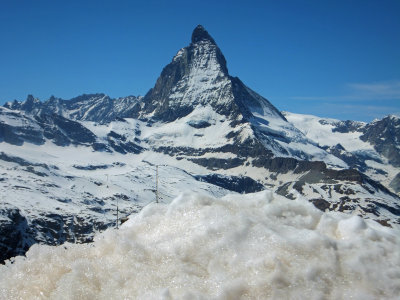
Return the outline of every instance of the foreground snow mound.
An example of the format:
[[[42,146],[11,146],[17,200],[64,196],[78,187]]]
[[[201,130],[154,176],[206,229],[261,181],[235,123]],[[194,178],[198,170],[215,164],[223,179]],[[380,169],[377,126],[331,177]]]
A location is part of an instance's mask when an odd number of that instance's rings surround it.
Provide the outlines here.
[[[256,194],[230,195],[220,199],[214,199],[194,194],[183,194],[168,205],[160,204],[151,204],[135,215],[118,230],[109,230],[97,237],[94,243],[83,245],[70,244],[56,247],[34,245],[27,253],[27,258],[17,257],[14,262],[0,267],[0,299],[221,299],[350,299],[396,298],[400,293],[400,236],[399,232],[359,218],[332,212],[323,213],[304,200],[290,200],[265,191]]]

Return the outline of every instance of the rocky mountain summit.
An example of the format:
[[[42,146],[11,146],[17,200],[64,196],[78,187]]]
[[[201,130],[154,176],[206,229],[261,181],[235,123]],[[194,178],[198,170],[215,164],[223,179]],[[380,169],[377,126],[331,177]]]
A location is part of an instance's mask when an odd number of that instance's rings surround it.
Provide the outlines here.
[[[267,101],[247,88],[240,80],[229,75],[225,57],[213,39],[200,24],[193,32],[190,45],[178,51],[171,63],[164,68],[154,87],[147,93],[143,100],[144,107],[139,116],[150,116],[154,119],[169,122],[187,116],[200,106],[211,106],[215,112],[226,117],[233,122],[239,122],[244,119],[252,116],[251,110],[262,110],[264,106],[268,108],[268,113],[273,116],[284,119],[280,112]]]
[[[226,59],[210,34],[200,24],[193,32],[190,45],[179,50],[172,60],[162,71],[153,88],[143,97],[131,96],[115,99],[103,94],[84,95],[68,100],[53,97],[43,102],[30,95],[25,101],[8,102],[0,110],[0,193],[2,201],[0,212],[0,253],[4,253],[1,260],[23,253],[34,243],[58,244],[65,241],[86,242],[91,240],[95,232],[115,224],[116,213],[129,215],[154,200],[156,165],[160,166],[159,194],[162,201],[168,202],[183,190],[189,189],[217,197],[228,193],[248,193],[268,188],[291,199],[304,197],[322,210],[340,211],[373,219],[386,226],[399,226],[400,222],[399,118],[392,116],[366,124],[361,122],[335,120],[281,112],[266,99],[249,88],[239,78],[229,75]]]
[[[3,106],[12,110],[17,110],[34,115],[41,114],[56,114],[72,120],[102,122],[109,122],[117,118],[130,117],[136,112],[140,110],[140,101],[141,97],[130,96],[116,99],[112,99],[107,95],[99,93],[100,94],[85,94],[69,100],[65,100],[52,96],[47,101],[43,102],[29,94],[27,98],[24,102],[15,101],[7,103]]]
[[[381,120],[377,120],[366,125],[362,130],[363,135],[360,138],[360,139],[373,145],[375,150],[380,154],[386,158],[390,164],[396,167],[400,167],[400,118],[393,116],[387,116]]]

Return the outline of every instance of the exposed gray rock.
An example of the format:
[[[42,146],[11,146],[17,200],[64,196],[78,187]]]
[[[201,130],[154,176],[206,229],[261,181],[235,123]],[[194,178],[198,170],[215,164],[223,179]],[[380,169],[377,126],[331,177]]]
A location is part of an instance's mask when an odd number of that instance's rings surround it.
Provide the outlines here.
[[[192,159],[187,159],[195,163],[205,167],[211,170],[212,170],[225,169],[223,170],[234,168],[239,166],[243,164],[245,160],[244,159],[236,158],[221,159],[217,158],[190,158]]]
[[[15,145],[22,145],[25,141],[36,144],[43,144],[45,140],[44,141],[43,133],[38,125],[30,119],[19,113],[11,111],[7,109],[0,108],[0,142],[4,142]],[[11,121],[12,123],[8,122]]]
[[[390,183],[390,187],[397,193],[399,193],[400,191],[400,173],[398,173]]]
[[[41,113],[35,117],[36,121],[37,121],[39,126],[43,128],[44,136],[48,139],[53,140],[56,145],[62,146],[66,146],[70,144],[93,144],[96,140],[96,136],[89,130],[78,122],[67,119],[61,116],[62,115]]]
[[[41,167],[45,169],[49,170],[49,166],[47,164],[41,163],[35,163],[27,161],[19,157],[7,155],[6,153],[2,152],[0,152],[0,160],[16,163],[21,166],[25,166],[30,167],[34,166]],[[51,168],[58,169],[56,166],[51,166]]]
[[[364,127],[364,123],[355,121],[347,120],[345,121],[340,121],[335,123],[333,129],[332,127],[332,132],[336,132],[345,133],[358,131]],[[323,123],[323,119],[319,122]]]
[[[266,188],[260,183],[249,177],[245,176],[226,176],[218,174],[209,174],[207,175],[199,175],[195,176],[196,179],[202,181],[210,183],[221,187],[226,189],[240,193],[252,193],[261,191]]]
[[[210,127],[212,125],[209,122],[201,120],[200,121],[190,120],[187,124],[191,126],[192,127],[197,129]]]
[[[0,208],[0,263],[4,262],[5,260],[18,255],[23,255],[35,241],[33,232],[28,223],[26,218],[22,215],[20,211],[17,207],[7,206],[2,205]]]
[[[391,164],[396,167],[400,167],[400,118],[393,116],[388,116],[380,120],[369,123],[363,130],[363,135],[359,138],[364,141],[368,141],[373,145],[377,152],[381,154],[388,159]]]

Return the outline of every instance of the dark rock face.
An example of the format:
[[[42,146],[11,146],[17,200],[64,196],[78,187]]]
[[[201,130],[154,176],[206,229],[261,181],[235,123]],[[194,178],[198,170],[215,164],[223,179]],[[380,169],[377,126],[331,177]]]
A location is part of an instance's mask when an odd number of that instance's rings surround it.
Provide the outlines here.
[[[237,77],[229,77],[232,82],[232,91],[235,101],[238,106],[241,113],[247,120],[254,117],[250,111],[250,107],[254,111],[256,111],[262,114],[263,112],[260,103],[262,103],[267,106],[270,111],[277,116],[286,121],[286,119],[269,101],[250,89]]]
[[[253,165],[259,167],[263,167],[272,172],[283,174],[293,171],[296,175],[302,173],[312,170],[321,172],[326,170],[326,165],[324,162],[316,161],[305,161],[299,160],[292,158],[278,157],[270,158],[266,157],[265,159],[257,159],[253,160]]]
[[[336,127],[332,128],[332,132],[336,132],[345,133],[359,131],[364,125],[363,123],[349,120],[345,120],[347,121],[340,121],[334,124],[335,126]],[[320,122],[320,123],[324,124],[322,119]]]
[[[22,127],[14,127],[4,123],[0,123],[0,142],[4,141],[5,142],[11,144],[20,146],[26,141],[31,143],[38,144],[43,144],[44,140],[42,132],[36,128],[30,126],[21,128]]]
[[[192,34],[191,40],[193,44],[204,40],[209,42],[215,44],[215,42],[214,40],[205,29],[202,25],[198,25],[194,30]]]
[[[35,236],[36,242],[52,245],[59,245],[68,242],[87,243],[93,240],[93,234],[94,229],[105,229],[111,225],[109,224],[105,224],[96,220],[84,218],[78,215],[76,216],[64,215],[51,213],[42,216],[41,218],[32,219],[32,228],[36,228],[41,234],[42,238]]]
[[[6,102],[4,105],[4,107],[9,109],[12,110],[20,110],[21,108],[21,102],[19,101],[15,100],[11,102]]]
[[[400,173],[398,173],[390,183],[390,187],[397,193],[399,193],[400,191]]]
[[[77,165],[73,165],[74,168],[81,170],[94,170],[103,169],[107,169],[111,166],[107,165],[89,165],[85,166]]]
[[[28,250],[31,245],[35,243],[32,230],[31,230],[25,217],[21,215],[20,211],[17,207],[5,206],[7,207],[2,206],[0,209],[0,215],[3,217],[0,220],[0,263],[4,262],[5,260],[18,255],[23,255]]]
[[[0,263],[15,256],[24,255],[33,244],[38,243],[50,245],[59,245],[66,242],[85,243],[93,241],[93,234],[94,230],[104,230],[112,224],[106,224],[98,220],[62,214],[56,214],[52,213],[43,215],[39,218],[35,218],[28,221],[26,217],[22,215],[18,208],[14,207],[2,207],[0,210],[0,215],[2,215],[2,219],[0,219]]]
[[[225,169],[223,170],[234,168],[239,166],[243,164],[245,160],[244,159],[236,158],[218,159],[220,158],[194,158],[190,159],[187,159],[197,164],[205,167],[211,170],[212,170]]]
[[[221,187],[226,189],[240,193],[249,193],[258,192],[263,190],[266,188],[262,184],[256,181],[249,177],[241,176],[227,176],[216,174],[210,174],[208,175],[202,175],[195,176],[196,179],[202,181],[210,183]]]
[[[19,157],[12,156],[8,155],[3,152],[0,152],[0,160],[6,161],[8,162],[12,162],[16,163],[21,166],[33,167],[34,166],[41,167],[45,169],[49,170],[50,167],[46,164],[39,163],[35,163],[27,161]],[[51,166],[51,168],[56,168],[55,166]]]
[[[28,118],[20,114],[4,109],[0,109],[0,116],[2,115],[4,117],[4,121],[0,121],[0,142],[4,142],[20,146],[26,141],[32,143],[40,145],[44,143],[44,139],[43,134],[39,126],[38,126]]]
[[[314,199],[310,200],[314,205],[314,206],[322,211],[324,211],[330,208],[331,203],[323,199]]]
[[[122,154],[131,153],[138,154],[142,152],[144,148],[139,145],[138,144],[131,141],[127,141],[126,137],[117,133],[113,131],[112,131],[107,135],[107,139],[110,146],[113,150]]]
[[[36,111],[36,112],[41,108],[42,104],[39,99],[33,97],[33,95],[28,95],[26,101],[21,104],[21,110],[25,111],[26,112],[32,112]]]
[[[198,129],[210,127],[212,125],[209,122],[205,121],[196,121],[190,120],[187,124],[192,127]]]
[[[376,151],[388,159],[391,164],[396,167],[400,167],[400,119],[396,117],[392,116],[388,116],[384,118],[384,119],[370,123],[363,129],[363,135],[359,138],[365,141],[370,142],[374,147]]]
[[[83,126],[79,123],[65,118],[59,115],[55,114],[46,114],[42,113],[35,117],[39,124],[43,129],[45,137],[54,141],[55,144],[61,146],[66,146],[70,144],[91,144],[95,142],[96,136],[89,130]]]

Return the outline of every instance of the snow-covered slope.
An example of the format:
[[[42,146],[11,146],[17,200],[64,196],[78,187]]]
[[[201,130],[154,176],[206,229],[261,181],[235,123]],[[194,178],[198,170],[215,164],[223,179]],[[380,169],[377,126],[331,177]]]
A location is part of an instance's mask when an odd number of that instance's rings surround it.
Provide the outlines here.
[[[400,289],[400,232],[360,218],[339,213],[321,212],[303,199],[291,200],[275,195],[268,190],[257,194],[230,196],[217,199],[191,193],[181,195],[170,204],[151,204],[129,219],[120,230],[109,230],[95,238],[95,243],[82,245],[66,244],[61,247],[35,245],[27,253],[27,258],[18,257],[0,268],[0,298],[7,299],[195,299],[397,299]]]
[[[400,190],[398,186],[395,187],[396,175],[400,173],[397,156],[400,156],[400,134],[399,130],[400,126],[400,118],[393,116],[389,116],[381,120],[376,120],[368,124],[366,123],[351,121],[344,121],[322,118],[310,115],[306,115],[283,112],[286,118],[309,138],[317,143],[329,152],[346,162],[350,167],[358,169],[375,180],[383,184],[394,192],[399,193]]]
[[[100,152],[95,152],[87,146],[78,146],[60,147],[50,143],[43,145],[25,144],[22,148],[2,143],[0,155],[0,193],[1,197],[0,218],[0,260],[24,253],[33,243],[59,244],[65,242],[89,242],[96,232],[116,224],[116,208],[118,203],[120,216],[125,216],[137,211],[148,203],[155,200],[156,163],[159,166],[159,193],[161,201],[169,201],[178,195],[183,190],[193,190],[208,195],[223,195],[227,193],[225,189],[194,177],[180,168],[167,165],[168,157],[145,152],[140,155]]]
[[[230,76],[227,69],[226,60],[214,40],[203,27],[198,25],[193,32],[190,45],[179,50],[171,62],[163,70],[155,85],[143,98],[143,108],[139,114],[141,119],[149,119],[164,124],[170,124],[181,123],[184,118],[189,130],[182,130],[181,126],[167,125],[171,138],[167,141],[168,135],[162,138],[168,144],[174,144],[176,136],[188,136],[202,143],[205,137],[209,139],[205,144],[212,148],[218,148],[221,144],[228,145],[241,144],[245,141],[250,142],[254,148],[258,144],[265,149],[265,155],[269,156],[294,157],[299,159],[318,160],[323,160],[330,164],[345,167],[345,163],[318,147],[285,119],[279,111],[266,99],[256,93],[242,83],[239,78]],[[182,138],[179,143],[182,147],[193,148],[191,142],[182,145]],[[217,132],[215,138],[210,135],[206,135],[202,131]],[[187,149],[189,155],[194,155],[192,149]],[[192,125],[196,130],[192,135],[193,130],[188,127]],[[182,148],[176,151],[182,152]]]
[[[283,113],[287,120],[293,124],[309,138],[321,145],[330,147],[335,146],[339,143],[348,151],[352,152],[362,150],[371,152],[376,156],[372,145],[361,140],[360,137],[363,133],[359,129],[364,127],[367,123],[359,122],[352,122],[348,121],[346,122],[335,119],[320,118],[316,116],[310,115],[297,114],[288,112]]]
[[[186,189],[214,196],[224,195],[230,191],[243,192],[258,191],[268,185],[280,194],[294,198],[301,193],[322,210],[328,209],[354,213],[376,220],[383,224],[391,226],[398,222],[398,207],[396,199],[375,183],[351,171],[326,169],[325,165],[317,162],[309,164],[287,159],[273,159],[270,166],[256,165],[254,160],[244,157],[251,164],[244,163],[232,153],[223,150],[226,144],[224,137],[229,131],[229,124],[222,119],[213,119],[217,114],[204,110],[197,120],[194,114],[171,123],[156,123],[150,126],[145,122],[133,119],[126,119],[105,124],[82,122],[78,124],[94,136],[96,143],[71,143],[61,146],[43,136],[42,143],[34,143],[28,139],[21,145],[2,142],[0,156],[0,193],[2,200],[0,227],[2,239],[0,243],[3,259],[23,253],[34,243],[58,244],[67,241],[87,242],[91,240],[95,233],[115,224],[117,201],[121,216],[134,212],[155,199],[155,166],[160,165],[159,196],[167,202]],[[41,127],[28,116],[4,109],[3,120],[8,117],[7,122],[13,130],[25,131],[28,121],[28,128],[35,128],[40,133]],[[140,144],[142,150],[138,152],[127,152],[120,149],[130,141]],[[197,128],[192,126],[204,120],[207,115],[207,122],[215,123],[214,127]],[[168,153],[168,146],[184,150],[182,154]],[[197,151],[191,158],[185,148],[189,144]],[[95,151],[94,145],[109,145],[101,151]],[[212,165],[202,164],[201,159],[212,161]],[[78,136],[76,132],[69,132],[67,136]],[[219,164],[228,161],[237,166]],[[216,145],[220,147],[220,153],[213,150]],[[167,154],[156,150],[162,147]],[[203,136],[196,136],[200,131]]]
[[[154,87],[143,97],[131,97],[112,99],[103,94],[83,95],[67,101],[53,97],[43,103],[29,95],[25,102],[10,102],[0,109],[0,218],[0,252],[4,259],[16,254],[22,254],[34,242],[57,244],[67,241],[90,241],[96,231],[115,224],[116,201],[124,215],[138,210],[154,199],[156,165],[160,165],[160,194],[163,201],[169,201],[185,188],[211,196],[224,195],[229,192],[247,193],[269,188],[280,195],[295,199],[301,194],[322,211],[331,210],[356,214],[388,226],[400,224],[400,199],[387,188],[400,189],[399,174],[389,183],[387,174],[395,174],[399,138],[388,138],[391,132],[398,136],[398,119],[391,118],[369,124],[299,117],[300,121],[288,121],[270,102],[247,87],[237,78],[229,75],[224,56],[212,38],[202,26],[197,26],[193,33],[190,45],[182,49],[163,70]],[[327,138],[330,131],[336,139],[342,140],[343,146]]]

